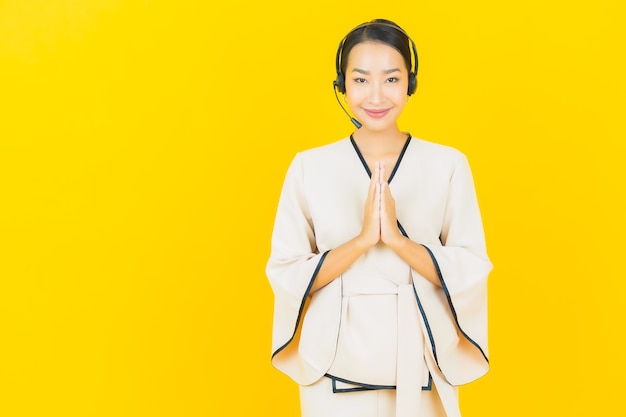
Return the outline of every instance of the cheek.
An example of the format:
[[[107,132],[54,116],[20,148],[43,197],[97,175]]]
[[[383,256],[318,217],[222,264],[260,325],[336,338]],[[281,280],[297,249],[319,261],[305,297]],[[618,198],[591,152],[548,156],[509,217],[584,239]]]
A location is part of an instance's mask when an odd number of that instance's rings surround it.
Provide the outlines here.
[[[391,97],[394,102],[402,102],[406,101],[408,87],[400,89],[395,89],[391,95],[390,93],[390,99]]]
[[[366,92],[364,88],[352,87],[348,87],[346,90],[346,100],[349,102],[356,102],[361,100],[365,97],[367,96]]]
[[[346,89],[345,101],[350,109],[354,111],[356,109],[367,99],[366,94],[364,94],[357,89],[352,89],[354,90]]]
[[[389,92],[390,96],[393,96],[394,101],[406,101],[408,89],[408,82],[400,82],[394,86],[393,90]]]

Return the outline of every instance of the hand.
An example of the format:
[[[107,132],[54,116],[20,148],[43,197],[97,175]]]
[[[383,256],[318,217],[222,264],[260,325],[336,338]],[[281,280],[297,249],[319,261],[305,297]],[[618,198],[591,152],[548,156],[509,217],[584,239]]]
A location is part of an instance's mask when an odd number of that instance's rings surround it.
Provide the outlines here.
[[[395,205],[395,201],[391,193],[388,182],[384,181],[385,169],[384,164],[381,163],[379,167],[380,171],[378,176],[381,180],[380,189],[380,214],[381,240],[388,246],[393,247],[399,243],[404,237],[401,233],[397,225],[397,218]]]
[[[381,193],[380,174],[380,163],[376,162],[372,173],[365,204],[362,230],[359,237],[368,247],[375,245],[379,241],[381,236],[380,213],[380,197]]]

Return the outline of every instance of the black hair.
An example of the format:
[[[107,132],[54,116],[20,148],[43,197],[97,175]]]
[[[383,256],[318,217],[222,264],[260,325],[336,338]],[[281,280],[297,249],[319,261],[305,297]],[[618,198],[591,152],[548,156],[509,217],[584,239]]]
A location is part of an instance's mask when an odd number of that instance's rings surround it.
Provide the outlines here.
[[[402,56],[405,62],[409,74],[412,68],[411,57],[411,52],[409,38],[405,31],[395,23],[389,20],[383,19],[375,19],[369,22],[361,24],[354,29],[345,37],[341,50],[341,58],[340,69],[345,75],[349,54],[352,48],[360,43],[370,41],[383,43],[392,47],[398,51]]]

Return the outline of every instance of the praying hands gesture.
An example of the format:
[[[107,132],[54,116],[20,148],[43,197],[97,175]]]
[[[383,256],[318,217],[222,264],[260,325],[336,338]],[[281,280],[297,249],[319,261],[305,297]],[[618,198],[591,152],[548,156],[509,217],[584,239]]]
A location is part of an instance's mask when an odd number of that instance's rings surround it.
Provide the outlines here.
[[[410,240],[401,233],[397,224],[395,201],[390,191],[388,183],[385,179],[385,167],[383,162],[376,162],[373,167],[370,183],[364,209],[364,218],[361,232],[354,238],[330,251],[319,272],[311,290],[313,292],[324,286],[345,271],[360,256],[381,241],[395,252],[424,277],[436,285],[441,285],[433,263],[425,248],[421,245]]]
[[[364,220],[361,235],[369,246],[373,246],[380,241],[393,248],[404,238],[397,225],[395,202],[390,190],[388,182],[385,179],[385,167],[383,162],[375,162],[373,168],[364,211]]]

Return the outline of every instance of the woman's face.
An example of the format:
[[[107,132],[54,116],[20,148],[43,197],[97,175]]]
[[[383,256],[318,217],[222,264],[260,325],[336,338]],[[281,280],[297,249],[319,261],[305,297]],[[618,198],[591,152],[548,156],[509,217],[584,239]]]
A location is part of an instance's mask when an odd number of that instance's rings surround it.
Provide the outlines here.
[[[368,41],[354,45],[349,54],[345,73],[346,93],[346,100],[356,119],[360,121],[366,129],[379,132],[397,128],[396,122],[407,102],[408,72],[402,55],[394,48],[384,43]]]

